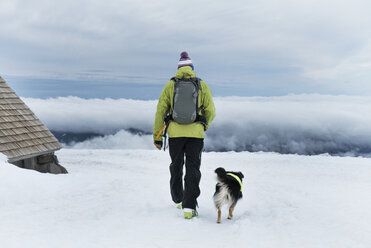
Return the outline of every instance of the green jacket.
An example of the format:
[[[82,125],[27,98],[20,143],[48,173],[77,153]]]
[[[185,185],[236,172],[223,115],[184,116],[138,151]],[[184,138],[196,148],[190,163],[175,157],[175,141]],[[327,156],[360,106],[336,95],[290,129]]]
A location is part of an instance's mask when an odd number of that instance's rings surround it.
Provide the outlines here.
[[[158,139],[156,137],[164,123],[164,119],[165,115],[168,111],[172,113],[173,104],[174,86],[174,81],[170,80],[165,86],[161,94],[158,102],[154,125],[153,130],[153,134],[154,140],[158,140],[162,140],[162,133]],[[167,133],[170,138],[183,137],[204,138],[204,127],[201,123],[181,124],[171,121],[168,128]],[[204,114],[207,121],[207,125],[206,129],[208,129],[211,123],[215,116],[215,109],[210,89],[206,83],[201,80],[201,89],[199,93],[198,103],[199,107],[204,106]],[[191,67],[187,66],[182,67],[176,72],[175,77],[180,79],[183,78],[192,78],[196,77],[194,72]]]

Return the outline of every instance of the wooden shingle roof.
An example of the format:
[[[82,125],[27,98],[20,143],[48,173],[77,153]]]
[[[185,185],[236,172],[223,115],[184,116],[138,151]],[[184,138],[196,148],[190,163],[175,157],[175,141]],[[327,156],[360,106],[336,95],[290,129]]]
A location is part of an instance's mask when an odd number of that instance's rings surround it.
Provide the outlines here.
[[[44,154],[56,151],[62,148],[62,146],[54,136],[38,118],[16,94],[0,76],[0,152],[6,155],[11,162]]]

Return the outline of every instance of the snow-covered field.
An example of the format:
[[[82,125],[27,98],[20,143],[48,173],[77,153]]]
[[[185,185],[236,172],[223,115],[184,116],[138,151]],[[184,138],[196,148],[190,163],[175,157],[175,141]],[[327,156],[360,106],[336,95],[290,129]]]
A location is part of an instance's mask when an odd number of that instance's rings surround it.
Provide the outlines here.
[[[89,150],[65,149],[57,153],[61,163],[70,171],[67,175],[42,174],[34,171],[21,169],[1,161],[0,168],[0,247],[5,248],[80,247],[231,247],[270,247],[299,248],[309,247],[362,248],[371,247],[371,158],[283,155],[272,153],[203,153],[200,205],[198,218],[184,221],[181,210],[176,209],[171,201],[169,190],[168,153],[151,150]],[[227,212],[224,208],[222,224],[216,224],[216,212],[212,201],[215,185],[214,169],[220,166],[233,170],[240,170],[245,174],[244,187],[244,198],[237,204],[234,220],[226,220]]]

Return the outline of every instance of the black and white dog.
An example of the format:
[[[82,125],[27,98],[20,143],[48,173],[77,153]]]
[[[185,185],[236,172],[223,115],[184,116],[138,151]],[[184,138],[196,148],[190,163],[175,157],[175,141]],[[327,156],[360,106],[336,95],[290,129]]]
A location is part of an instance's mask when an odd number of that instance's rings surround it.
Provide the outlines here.
[[[236,205],[238,200],[242,198],[242,180],[244,176],[241,172],[237,172],[227,171],[223,168],[220,167],[215,170],[215,172],[217,175],[217,179],[218,183],[216,185],[216,191],[213,197],[214,203],[218,211],[217,223],[221,223],[221,207],[226,203],[229,207],[229,212],[228,219],[231,219],[233,216],[233,211]]]

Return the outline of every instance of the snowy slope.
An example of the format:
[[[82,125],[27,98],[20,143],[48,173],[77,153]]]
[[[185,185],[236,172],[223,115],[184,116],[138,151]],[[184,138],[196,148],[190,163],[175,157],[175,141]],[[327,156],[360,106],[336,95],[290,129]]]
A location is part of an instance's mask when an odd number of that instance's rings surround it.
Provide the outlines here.
[[[72,150],[64,149],[58,153],[60,161],[70,171],[68,175],[43,174],[33,171],[20,169],[5,163],[0,163],[0,247],[8,248],[79,247],[229,247],[283,247],[287,248],[324,247],[349,247],[354,248],[371,247],[371,179],[371,158],[317,156],[280,155],[273,153],[204,153],[203,157],[199,217],[191,220],[183,220],[181,211],[175,208],[171,201],[168,187],[169,175],[168,169],[169,157],[167,153],[150,150]],[[214,169],[219,166],[234,170],[240,170],[245,174],[244,187],[244,198],[237,204],[234,220],[226,220],[226,209],[223,213],[222,224],[216,224],[216,212],[212,201],[215,185]]]

